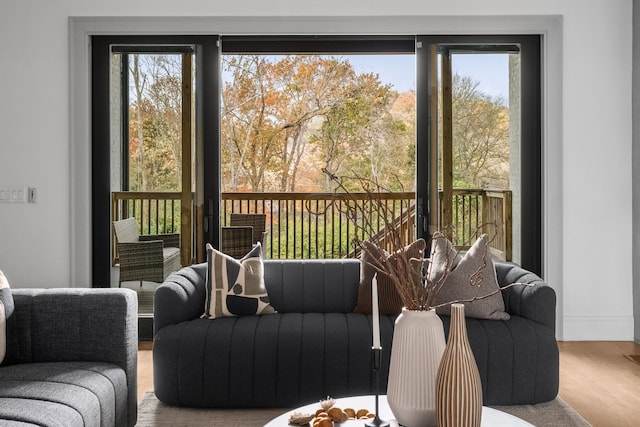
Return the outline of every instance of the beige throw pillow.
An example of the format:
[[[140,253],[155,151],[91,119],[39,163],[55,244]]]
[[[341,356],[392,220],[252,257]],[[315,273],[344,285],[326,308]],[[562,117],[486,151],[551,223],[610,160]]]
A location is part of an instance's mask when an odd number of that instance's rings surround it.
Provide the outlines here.
[[[495,267],[491,258],[488,236],[483,233],[450,272],[446,279],[443,287],[436,298],[436,305],[456,301],[470,300],[475,297],[486,297],[469,302],[464,302],[465,308],[465,316],[484,319],[507,320],[511,317],[505,311],[504,301],[501,292],[494,293],[499,289],[496,276]],[[441,251],[447,248],[446,244],[434,245],[434,252],[432,258],[434,262],[430,268],[434,271],[442,272],[442,262],[446,262],[447,255]],[[441,315],[450,315],[450,304],[437,309],[437,313]]]

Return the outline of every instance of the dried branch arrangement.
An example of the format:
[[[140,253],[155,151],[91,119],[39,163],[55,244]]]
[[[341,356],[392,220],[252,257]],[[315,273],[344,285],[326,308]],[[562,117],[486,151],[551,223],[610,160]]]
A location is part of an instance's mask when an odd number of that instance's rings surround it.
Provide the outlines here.
[[[436,296],[446,284],[447,278],[454,265],[456,252],[444,234],[437,232],[418,251],[407,242],[400,230],[396,216],[396,212],[381,199],[380,193],[388,191],[373,180],[356,175],[351,177],[338,177],[325,168],[323,171],[336,186],[334,191],[349,196],[350,192],[345,184],[346,180],[355,181],[367,195],[368,201],[366,205],[355,203],[347,205],[342,212],[351,221],[355,228],[353,243],[359,250],[367,253],[368,264],[380,274],[385,275],[391,280],[402,301],[404,307],[410,310],[427,310],[454,303],[463,303],[485,298],[500,292],[500,289],[489,294],[467,300],[459,300],[436,304]],[[444,244],[448,249],[444,258],[438,260],[438,271],[432,271],[432,260],[423,252],[438,244]],[[477,286],[481,281],[485,265],[479,267],[470,277],[468,286]],[[489,249],[485,247],[483,257]],[[379,232],[382,224],[384,232]]]

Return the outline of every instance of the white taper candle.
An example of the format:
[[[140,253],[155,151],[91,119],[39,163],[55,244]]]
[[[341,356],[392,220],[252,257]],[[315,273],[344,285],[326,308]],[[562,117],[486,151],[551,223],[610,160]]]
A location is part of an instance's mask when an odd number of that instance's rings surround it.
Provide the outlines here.
[[[380,339],[379,314],[378,297],[377,276],[377,272],[372,279],[372,311],[373,333],[373,348],[381,348]]]

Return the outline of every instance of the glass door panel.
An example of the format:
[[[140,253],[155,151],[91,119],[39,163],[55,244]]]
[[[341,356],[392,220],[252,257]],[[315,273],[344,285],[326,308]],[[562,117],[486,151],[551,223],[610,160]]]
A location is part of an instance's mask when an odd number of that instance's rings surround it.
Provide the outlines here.
[[[179,252],[180,265],[191,265],[194,257],[193,247],[195,222],[193,213],[195,124],[195,58],[193,46],[112,46],[111,69],[111,184],[113,221],[132,217],[136,219],[137,230],[143,239],[157,238],[163,240],[164,253],[172,247]],[[121,261],[115,243],[113,246],[114,281],[119,286],[155,288],[164,274],[141,276],[130,283],[125,280],[131,279],[125,272],[128,266]],[[143,302],[140,309],[152,310],[152,305]]]
[[[258,213],[266,215],[266,237],[263,243],[268,257],[275,258],[332,258],[353,255],[353,234],[358,232],[345,213],[346,206],[335,201],[335,182],[331,181],[329,174],[343,178],[349,190],[355,193],[363,191],[355,177],[376,181],[388,196],[388,202],[406,222],[401,225],[408,241],[415,237],[413,213],[415,196],[416,169],[415,54],[241,54],[235,53],[222,55],[221,158],[221,226],[231,225],[231,213]]]
[[[509,261],[519,260],[519,242],[520,219],[519,210],[521,193],[520,160],[520,54],[517,46],[456,46],[440,45],[438,51],[438,112],[438,185],[440,193],[440,228],[446,231],[456,246],[463,250],[469,247],[481,233],[488,233],[495,257]]]

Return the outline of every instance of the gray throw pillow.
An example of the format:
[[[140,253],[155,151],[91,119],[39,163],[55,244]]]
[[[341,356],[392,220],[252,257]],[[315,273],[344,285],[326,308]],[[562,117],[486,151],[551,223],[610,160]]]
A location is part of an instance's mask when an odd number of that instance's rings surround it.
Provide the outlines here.
[[[483,233],[447,276],[443,287],[435,299],[437,305],[457,301],[471,300],[478,297],[482,298],[469,302],[464,302],[465,308],[465,316],[483,319],[507,320],[511,317],[505,311],[504,301],[501,292],[494,293],[499,290],[495,269],[490,252],[488,236]],[[441,315],[450,315],[450,304],[437,309],[437,313]],[[445,255],[441,254],[432,254],[432,258],[440,263],[447,259]],[[435,245],[436,250],[446,248],[446,245]]]
[[[455,269],[461,258],[461,256],[456,250],[451,242],[440,232],[435,232],[432,237],[431,242],[431,248],[430,261],[428,267],[428,278],[433,282],[438,282],[442,280],[449,271]]]

